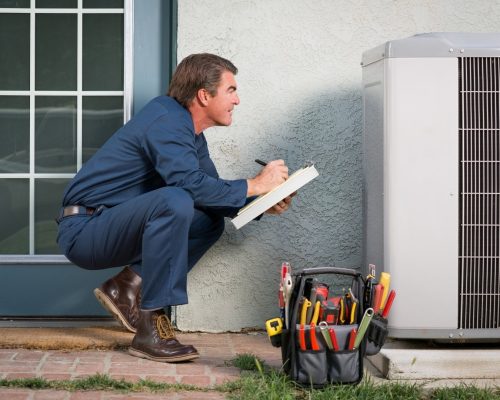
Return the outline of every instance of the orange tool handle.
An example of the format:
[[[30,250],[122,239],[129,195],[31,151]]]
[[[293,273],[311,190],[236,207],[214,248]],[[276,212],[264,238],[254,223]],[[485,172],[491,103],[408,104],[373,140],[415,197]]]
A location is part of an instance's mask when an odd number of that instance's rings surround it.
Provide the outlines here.
[[[310,334],[311,344],[312,350],[320,350],[320,348],[317,341],[316,335],[316,331],[315,329],[316,325],[313,323],[311,323],[310,326]]]
[[[330,328],[329,331],[330,337],[332,344],[333,348],[335,351],[339,351],[339,348],[336,335],[335,332],[333,328]]]
[[[354,328],[353,328],[350,333],[349,340],[349,345],[348,349],[351,350],[355,349],[354,348],[355,341],[357,333],[356,329]]]
[[[299,346],[301,350],[305,351],[306,349],[305,332],[305,328],[303,324],[301,324],[299,328]]]

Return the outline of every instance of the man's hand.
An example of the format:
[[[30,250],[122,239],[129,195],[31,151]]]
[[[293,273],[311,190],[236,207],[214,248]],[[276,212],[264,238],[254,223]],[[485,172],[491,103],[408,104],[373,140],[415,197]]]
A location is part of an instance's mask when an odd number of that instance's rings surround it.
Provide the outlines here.
[[[289,196],[284,199],[266,211],[264,212],[267,214],[271,214],[278,215],[284,213],[290,207],[292,200],[292,199],[297,193],[296,191]]]
[[[247,193],[247,197],[259,195],[267,193],[283,182],[288,178],[288,168],[283,160],[275,160],[270,162],[262,169],[258,175],[251,179],[247,179],[247,184],[248,188]]]

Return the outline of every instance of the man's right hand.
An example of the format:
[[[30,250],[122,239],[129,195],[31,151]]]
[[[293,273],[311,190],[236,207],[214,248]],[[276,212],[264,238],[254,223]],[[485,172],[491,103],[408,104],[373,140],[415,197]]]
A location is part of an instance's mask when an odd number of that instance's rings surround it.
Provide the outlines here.
[[[258,175],[253,178],[247,180],[247,184],[248,188],[247,193],[247,197],[259,195],[267,193],[283,182],[288,178],[288,168],[283,160],[275,160],[270,162],[262,169]]]

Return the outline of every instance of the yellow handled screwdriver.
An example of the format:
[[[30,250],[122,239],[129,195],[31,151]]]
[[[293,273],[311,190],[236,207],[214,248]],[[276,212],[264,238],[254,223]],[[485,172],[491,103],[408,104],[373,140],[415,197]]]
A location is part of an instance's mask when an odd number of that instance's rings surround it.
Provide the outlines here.
[[[385,305],[389,290],[391,278],[390,274],[385,272],[381,272],[379,283],[384,286],[383,287],[383,291],[381,300],[380,305],[380,310],[383,311]]]

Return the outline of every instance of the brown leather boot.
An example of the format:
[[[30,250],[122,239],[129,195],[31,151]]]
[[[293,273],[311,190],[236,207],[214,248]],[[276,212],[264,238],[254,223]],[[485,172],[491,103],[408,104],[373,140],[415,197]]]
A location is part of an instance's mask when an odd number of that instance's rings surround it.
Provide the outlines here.
[[[141,309],[137,332],[129,349],[131,355],[156,361],[163,362],[171,362],[169,363],[191,360],[200,357],[197,351],[192,345],[183,345],[177,341],[173,328],[168,318],[162,310],[148,311]]]
[[[142,280],[140,276],[135,273],[130,267],[125,267],[122,271],[102,284],[99,288],[94,289],[94,293],[99,302],[129,331],[135,333],[137,330],[137,325],[139,318],[141,284]]]

